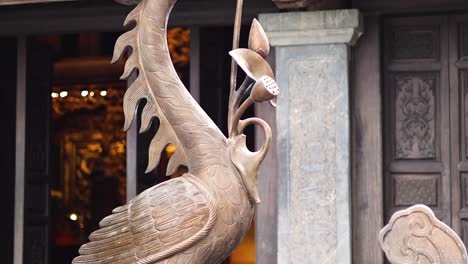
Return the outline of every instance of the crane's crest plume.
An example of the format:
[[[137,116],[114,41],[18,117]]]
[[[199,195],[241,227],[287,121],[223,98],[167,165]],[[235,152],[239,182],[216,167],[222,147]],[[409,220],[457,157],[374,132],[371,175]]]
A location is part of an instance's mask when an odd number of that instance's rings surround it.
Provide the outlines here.
[[[128,130],[135,119],[139,103],[144,99],[147,101],[141,115],[141,124],[140,133],[146,132],[149,129],[154,118],[159,118],[159,128],[150,145],[149,150],[149,163],[147,168],[147,172],[154,170],[158,165],[162,151],[170,144],[174,145],[176,149],[175,153],[171,157],[168,164],[166,174],[171,175],[182,165],[189,167],[187,156],[181,143],[175,132],[161,108],[150,86],[148,78],[144,71],[148,70],[153,71],[153,69],[145,69],[146,65],[142,64],[143,57],[168,56],[166,37],[166,18],[162,17],[158,18],[145,15],[144,8],[157,8],[156,4],[145,6],[147,1],[142,1],[133,9],[124,22],[124,26],[134,23],[136,24],[132,29],[120,36],[116,43],[112,62],[118,61],[123,55],[127,48],[131,48],[131,54],[126,61],[124,72],[120,79],[127,79],[137,69],[138,76],[128,89],[124,98],[124,109],[125,121],[124,130]],[[154,36],[141,38],[140,29],[145,26],[160,27],[154,31]],[[171,67],[171,73],[176,75],[173,65],[163,65],[166,67]],[[177,76],[178,85],[183,85]],[[175,84],[167,83],[167,87]],[[145,20],[152,20],[150,23]],[[153,52],[153,54],[148,54],[148,52]]]

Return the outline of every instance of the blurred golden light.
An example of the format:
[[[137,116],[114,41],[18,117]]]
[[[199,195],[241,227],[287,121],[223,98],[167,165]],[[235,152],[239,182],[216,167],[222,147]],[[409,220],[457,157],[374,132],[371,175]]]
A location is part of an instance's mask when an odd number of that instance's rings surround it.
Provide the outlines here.
[[[59,95],[60,95],[61,98],[64,98],[68,96],[68,92],[66,91],[61,91]]]
[[[59,96],[59,94],[55,92],[52,92],[51,95],[52,98],[58,98]]]
[[[166,152],[168,156],[171,156],[176,150],[176,149],[175,145],[171,144],[169,144],[166,148]]]
[[[77,221],[78,217],[79,216],[75,213],[71,213],[69,216],[69,219],[73,221]]]
[[[106,90],[102,90],[100,93],[100,95],[104,97],[105,96],[107,95],[107,91]]]
[[[94,92],[92,90],[89,94],[89,96],[93,97],[94,96]]]
[[[88,96],[89,92],[88,90],[84,90],[82,91],[81,92],[81,96],[84,97]]]

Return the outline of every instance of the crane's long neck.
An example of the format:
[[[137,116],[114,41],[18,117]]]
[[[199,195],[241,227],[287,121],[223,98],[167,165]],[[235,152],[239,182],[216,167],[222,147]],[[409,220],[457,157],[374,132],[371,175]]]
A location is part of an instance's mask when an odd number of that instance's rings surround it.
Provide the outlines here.
[[[183,148],[187,149],[186,153],[190,163],[198,166],[205,167],[216,160],[216,155],[218,160],[224,159],[219,155],[226,155],[226,138],[219,129],[193,98],[182,83],[175,70],[169,54],[167,40],[167,26],[168,18],[176,0],[143,0],[140,4],[142,9],[139,15],[139,29],[137,38],[139,53],[140,76],[150,90],[150,96],[158,105],[180,141]],[[208,157],[209,152],[212,157]]]
[[[138,36],[142,53],[148,56],[140,56],[142,68],[140,74],[145,75],[153,95],[171,124],[180,136],[185,136],[185,129],[179,130],[178,127],[183,128],[187,121],[201,128],[205,127],[218,128],[202,109],[189,93],[181,81],[176,72],[172,63],[168,49],[167,38],[167,24],[168,18],[173,6],[176,1],[158,0],[144,0],[142,14],[144,23]],[[194,132],[192,128],[190,133]]]

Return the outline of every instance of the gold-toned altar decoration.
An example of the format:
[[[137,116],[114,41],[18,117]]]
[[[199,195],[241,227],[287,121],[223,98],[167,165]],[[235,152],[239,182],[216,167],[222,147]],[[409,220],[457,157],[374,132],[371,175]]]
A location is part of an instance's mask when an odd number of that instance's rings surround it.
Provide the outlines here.
[[[74,259],[73,263],[200,263],[219,263],[229,256],[249,230],[254,213],[254,206],[260,202],[257,185],[259,167],[269,148],[272,136],[270,127],[260,118],[241,119],[243,114],[254,103],[274,100],[279,92],[272,70],[264,58],[269,52],[269,43],[259,23],[255,20],[250,33],[249,49],[238,49],[241,17],[242,0],[238,0],[233,49],[230,53],[234,60],[232,70],[228,122],[229,138],[225,136],[192,97],[177,75],[170,58],[166,39],[168,17],[176,0],[118,0],[128,4],[139,3],[128,16],[123,25],[135,24],[133,28],[118,39],[115,46],[113,62],[118,61],[129,47],[131,52],[127,60],[122,78],[128,78],[134,70],[138,70],[138,75],[124,96],[125,130],[133,124],[140,101],[146,102],[141,115],[141,133],[147,132],[156,117],[159,121],[159,128],[150,145],[148,172],[157,168],[161,154],[170,143],[176,148],[168,162],[166,175],[172,175],[180,166],[185,166],[189,171],[182,176],[151,187],[126,204],[113,210],[113,214],[100,221],[101,228],[90,235],[90,241],[79,249],[80,256]],[[265,133],[265,141],[257,152],[247,150],[244,129],[250,125],[258,125]],[[248,75],[243,83],[236,89],[237,64]]]
[[[80,213],[86,222],[93,217],[91,213],[91,191],[92,181],[91,177],[99,171],[102,176],[117,178],[120,202],[126,202],[126,168],[125,163],[126,157],[125,153],[126,138],[124,133],[119,128],[124,119],[122,106],[125,89],[120,82],[114,84],[86,85],[77,86],[87,87],[81,91],[73,86],[67,86],[67,97],[60,97],[60,87],[54,87],[53,92],[59,97],[52,99],[52,115],[56,129],[54,136],[61,162],[60,166],[62,201],[64,206]],[[96,94],[93,96],[82,96],[83,91]],[[101,96],[102,88],[106,86],[106,96]]]
[[[57,152],[57,156],[60,161],[57,165],[57,177],[54,181],[52,196],[57,200],[57,205],[52,209],[55,215],[59,215],[54,220],[54,235],[57,230],[63,230],[67,222],[68,214],[64,220],[63,215],[72,212],[78,213],[82,231],[86,232],[97,228],[97,220],[108,214],[114,206],[126,202],[126,135],[121,128],[124,121],[123,106],[123,99],[126,88],[126,81],[117,81],[124,66],[124,62],[109,65],[110,57],[106,54],[96,54],[96,50],[103,50],[101,42],[92,47],[96,49],[90,52],[80,50],[81,57],[77,58],[72,55],[66,55],[61,44],[62,35],[35,36],[34,40],[50,47],[59,59],[54,63],[54,83],[51,94],[52,100],[52,116],[54,127],[53,137]],[[190,52],[190,29],[177,27],[168,29],[168,36],[169,49],[173,63],[182,81],[188,79],[188,67]],[[112,199],[105,197],[111,207],[106,209],[101,208],[102,216],[96,215],[95,208],[100,207],[92,202],[94,196],[101,192],[95,188],[93,193],[94,180],[104,180],[108,183],[116,184]],[[103,35],[99,33],[87,33],[97,35],[97,39],[102,39]],[[153,175],[159,175],[163,168],[159,168]],[[165,177],[155,177],[154,182],[158,182]],[[79,230],[74,229],[77,239]],[[76,35],[77,40],[82,36]]]

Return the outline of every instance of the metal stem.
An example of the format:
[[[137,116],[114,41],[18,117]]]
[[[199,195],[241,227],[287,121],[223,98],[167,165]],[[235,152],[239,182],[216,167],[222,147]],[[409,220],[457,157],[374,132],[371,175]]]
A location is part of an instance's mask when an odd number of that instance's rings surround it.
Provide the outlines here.
[[[239,130],[239,125],[240,119],[247,109],[255,102],[252,97],[248,97],[241,105],[233,118],[233,127],[231,132],[229,136],[235,136],[239,135],[240,131]]]
[[[237,64],[234,59],[232,59],[231,66],[230,89],[229,105],[228,112],[228,131],[232,130],[232,121],[234,109],[235,93],[236,88],[237,68]],[[239,42],[241,26],[242,18],[243,0],[237,0],[236,14],[235,18],[233,38],[233,45],[232,50],[239,48]]]

